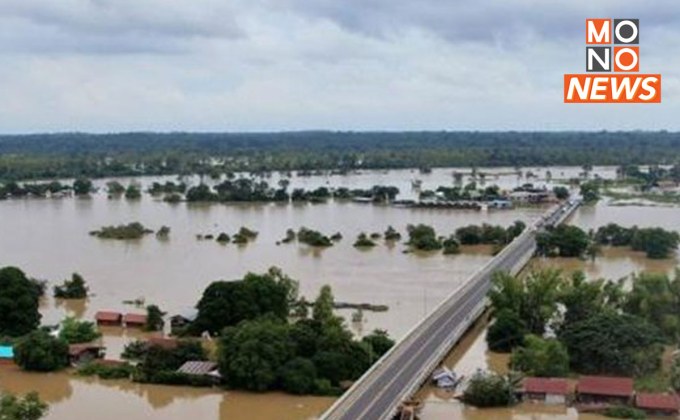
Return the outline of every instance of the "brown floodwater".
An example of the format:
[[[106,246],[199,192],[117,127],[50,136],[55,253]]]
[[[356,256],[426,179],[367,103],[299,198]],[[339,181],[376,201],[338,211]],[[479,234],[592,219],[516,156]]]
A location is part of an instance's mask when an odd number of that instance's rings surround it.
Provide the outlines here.
[[[155,303],[170,314],[190,312],[204,289],[213,280],[241,278],[248,271],[261,272],[275,265],[299,281],[301,294],[312,300],[322,285],[331,284],[337,301],[364,302],[389,305],[387,313],[364,312],[363,322],[349,325],[358,336],[380,327],[398,339],[457,286],[492,257],[488,247],[466,247],[461,255],[444,256],[440,253],[403,253],[403,244],[388,246],[381,242],[377,248],[362,252],[351,246],[359,232],[383,232],[390,224],[403,233],[407,224],[426,223],[434,226],[440,234],[449,234],[462,225],[485,223],[508,225],[518,219],[530,222],[543,214],[543,208],[520,208],[510,211],[468,211],[394,208],[383,206],[333,202],[316,205],[215,205],[165,204],[146,195],[140,200],[108,199],[102,191],[88,198],[0,200],[0,266],[15,265],[31,276],[49,280],[51,286],[77,271],[84,276],[93,294],[85,301],[57,301],[47,296],[40,305],[44,324],[53,324],[68,315],[91,319],[97,310],[143,311],[122,301],[143,298],[146,304]],[[0,367],[0,389],[20,393],[36,390],[52,405],[49,419],[130,418],[183,419],[189,415],[209,419],[304,419],[316,416],[333,402],[330,398],[232,392],[91,380],[66,373],[32,375],[7,366]],[[415,197],[410,181],[420,178],[424,189],[453,184],[452,170],[438,169],[426,175],[411,171],[369,171],[344,177],[320,176],[291,179],[291,187],[344,186],[363,189],[378,184],[397,185],[402,191],[400,198]],[[170,239],[162,242],[151,235],[137,241],[107,241],[88,236],[88,232],[101,226],[138,221],[155,230],[164,224],[171,227]],[[345,239],[331,248],[318,251],[296,243],[276,245],[288,229],[304,226],[329,234],[340,231]],[[668,227],[678,223],[679,209],[616,207],[618,223],[649,216],[652,225],[661,224]],[[196,234],[235,233],[243,225],[260,232],[256,240],[246,246],[220,245],[213,241],[197,241]],[[529,181],[542,185],[546,169],[530,168],[539,179],[518,178],[510,167],[487,172],[486,185],[498,184],[507,189]],[[109,358],[117,358],[125,344],[145,334],[116,328],[105,328],[103,340]],[[573,219],[579,224],[590,228],[611,221],[611,208],[598,206],[593,209],[582,209]],[[449,400],[428,397],[425,409],[426,418],[439,418],[462,414],[460,407],[449,411]],[[496,363],[475,340],[460,363],[467,363],[472,370]],[[635,256],[603,256],[591,270],[611,270],[600,268],[611,259],[611,266],[641,267],[646,259]],[[550,168],[554,179],[576,177],[581,168]],[[612,178],[615,173],[614,168],[595,168],[601,176]],[[165,181],[170,178],[135,178],[145,187],[155,180]],[[276,174],[268,181],[275,186],[278,179]],[[464,409],[465,416],[475,416],[472,410]],[[352,311],[340,311],[349,320]],[[103,187],[105,179],[95,183]]]

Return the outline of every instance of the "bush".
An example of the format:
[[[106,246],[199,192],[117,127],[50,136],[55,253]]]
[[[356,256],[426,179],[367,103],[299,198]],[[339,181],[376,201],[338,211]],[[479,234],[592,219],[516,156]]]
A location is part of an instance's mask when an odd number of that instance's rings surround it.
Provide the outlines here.
[[[482,372],[477,372],[471,378],[468,385],[463,394],[463,399],[465,403],[479,407],[502,407],[511,405],[516,402],[515,395],[515,387],[513,382],[509,377],[505,377],[494,373]]]
[[[48,405],[41,401],[37,393],[31,392],[21,399],[9,394],[2,394],[0,397],[0,419],[5,420],[38,420],[47,414],[48,410]]]
[[[515,349],[512,354],[511,365],[514,369],[523,372],[530,376],[545,377],[564,377],[568,375],[569,371],[569,356],[565,347],[560,342],[555,339],[544,339],[534,335],[530,335],[525,338],[524,345]]]
[[[90,234],[99,238],[106,239],[126,240],[133,239],[141,239],[144,235],[153,233],[153,231],[144,227],[140,222],[134,222],[126,225],[110,226],[101,227],[101,229],[90,232]]]
[[[95,362],[90,362],[80,367],[77,372],[80,376],[96,376],[103,380],[116,379],[128,379],[133,375],[134,367],[127,363],[112,365],[107,365]]]
[[[81,277],[78,273],[74,273],[70,281],[66,279],[61,286],[54,286],[54,297],[64,299],[83,299],[87,297],[88,289],[82,276]]]
[[[454,236],[450,236],[449,238],[445,239],[442,243],[442,244],[444,248],[443,254],[448,255],[456,254],[460,253],[460,245],[459,243]]]
[[[41,330],[37,330],[17,340],[14,350],[14,359],[18,366],[25,370],[45,372],[54,371],[64,368],[68,365],[68,344],[65,340],[53,337],[45,331]]]
[[[319,247],[329,247],[333,245],[333,244],[330,238],[317,231],[302,227],[298,232],[297,237],[299,242],[306,244],[310,246]]]
[[[315,365],[311,360],[304,358],[298,357],[291,360],[281,367],[278,374],[280,378],[283,390],[290,393],[301,395],[313,393],[316,388],[317,374]]]
[[[70,344],[88,343],[93,341],[101,336],[93,322],[79,321],[72,317],[67,317],[62,323],[60,332],[59,333],[59,338]]]
[[[607,417],[615,418],[630,419],[645,419],[646,417],[645,412],[641,410],[632,407],[626,406],[613,406],[605,409],[602,414]]]
[[[358,237],[353,246],[359,248],[368,248],[376,246],[376,244],[370,239],[368,237],[365,233],[362,232]]]
[[[511,351],[516,347],[524,344],[524,337],[527,332],[526,325],[515,312],[508,309],[502,309],[497,313],[495,322],[488,328],[486,338],[488,348],[493,351],[506,353]]]
[[[409,236],[409,240],[408,245],[417,250],[427,251],[440,250],[443,246],[437,237],[434,229],[430,226],[420,224],[418,225],[409,225],[407,229]]]

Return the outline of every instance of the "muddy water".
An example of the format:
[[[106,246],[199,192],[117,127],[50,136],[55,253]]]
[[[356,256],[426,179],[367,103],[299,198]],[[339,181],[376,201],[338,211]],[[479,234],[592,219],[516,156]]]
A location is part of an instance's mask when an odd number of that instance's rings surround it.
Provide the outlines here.
[[[428,385],[420,391],[418,396],[425,401],[422,413],[423,420],[433,420],[454,418],[474,420],[481,419],[604,419],[600,416],[579,414],[574,408],[554,407],[539,404],[523,403],[509,409],[478,409],[466,406],[453,398],[453,394]],[[548,267],[558,268],[569,274],[580,269],[591,279],[603,278],[618,279],[640,271],[672,274],[678,265],[680,258],[678,254],[666,260],[652,260],[645,258],[644,253],[634,252],[626,248],[604,248],[602,254],[594,261],[571,258],[537,259],[533,260],[529,267],[538,269]],[[680,207],[637,207],[633,206],[619,207],[608,206],[606,202],[600,202],[596,206],[580,208],[570,222],[585,229],[594,229],[608,223],[617,223],[625,226],[660,227],[680,231]],[[479,369],[491,370],[500,373],[505,373],[508,369],[509,355],[496,353],[488,351],[485,338],[487,324],[486,319],[481,319],[442,363],[459,373],[469,377]]]
[[[230,419],[240,420],[263,419],[303,419],[312,418],[332,404],[333,398],[317,397],[292,397],[281,393],[253,394],[192,388],[134,384],[127,381],[104,381],[88,378],[82,378],[66,372],[51,374],[33,374],[22,372],[16,367],[0,366],[0,390],[18,394],[24,394],[31,391],[37,391],[43,400],[50,404],[50,412],[46,419],[96,419],[100,420],[137,419]]]
[[[350,325],[358,335],[382,327],[398,338],[490,257],[489,247],[467,247],[464,254],[453,256],[423,253],[404,254],[402,243],[389,247],[385,243],[369,251],[359,251],[351,246],[359,232],[384,231],[390,224],[404,233],[407,223],[426,223],[435,226],[440,234],[449,234],[462,225],[485,222],[508,225],[518,218],[528,222],[539,216],[543,209],[479,212],[404,209],[348,203],[313,205],[168,205],[146,195],[138,202],[107,198],[103,191],[88,199],[65,198],[56,200],[34,199],[0,201],[0,266],[13,265],[23,268],[29,275],[51,281],[50,286],[77,271],[85,277],[93,295],[87,301],[56,301],[48,296],[41,304],[44,324],[56,323],[68,314],[90,320],[97,310],[143,311],[122,302],[142,297],[148,303],[156,303],[171,314],[189,312],[211,280],[240,278],[248,271],[262,271],[275,264],[300,282],[301,293],[312,299],[322,284],[332,285],[337,301],[384,303],[391,309],[385,313],[364,312],[364,322]],[[182,419],[189,415],[207,419],[301,419],[316,415],[331,404],[332,399],[269,394],[227,393],[179,387],[168,387],[90,380],[67,374],[29,375],[9,367],[0,367],[0,389],[20,393],[36,390],[52,405],[49,419],[130,418]],[[399,185],[403,198],[413,197],[411,179],[422,179],[423,189],[452,184],[451,170],[438,170],[426,176],[409,171],[371,172],[345,177],[320,177],[292,178],[291,187],[312,188],[323,185],[367,188],[377,184]],[[107,241],[88,236],[88,232],[101,226],[138,221],[155,230],[165,224],[172,228],[169,240],[161,242],[151,235],[139,241]],[[328,234],[341,231],[345,240],[330,249],[316,250],[296,244],[276,245],[288,228],[314,227]],[[261,232],[256,241],[246,246],[219,245],[213,241],[197,241],[196,234],[235,232],[243,225]],[[146,335],[133,330],[105,327],[103,340],[109,358],[117,358],[126,343]],[[487,181],[511,187],[524,181],[507,169],[510,175],[488,176]],[[158,178],[144,178],[134,180],[146,186]],[[342,312],[349,320],[351,311]],[[102,188],[106,180],[95,183]],[[268,182],[277,183],[276,175]]]
[[[369,251],[358,251],[351,246],[358,232],[381,232],[390,224],[403,233],[408,223],[426,223],[435,226],[440,234],[449,234],[462,225],[484,222],[509,226],[516,218],[529,222],[542,214],[543,209],[524,208],[511,211],[478,212],[404,209],[349,203],[333,203],[318,205],[168,205],[145,195],[141,201],[110,200],[101,192],[88,199],[14,200],[0,202],[0,266],[17,265],[32,276],[58,282],[77,271],[86,278],[93,294],[87,301],[64,302],[46,298],[41,306],[44,324],[54,323],[68,314],[90,320],[97,310],[142,311],[122,303],[126,300],[143,297],[147,303],[156,303],[171,314],[189,312],[207,284],[214,280],[241,278],[246,271],[262,271],[275,264],[300,282],[301,293],[312,299],[322,284],[330,284],[338,301],[384,303],[391,309],[385,313],[364,313],[364,323],[350,325],[358,335],[382,327],[397,339],[450,292],[490,258],[488,247],[473,248],[460,255],[404,253],[402,243],[389,247],[383,244]],[[36,389],[52,405],[49,419],[121,418],[121,414],[130,419],[180,419],[192,415],[197,418],[244,419],[305,419],[316,415],[333,402],[330,398],[299,397],[277,394],[249,394],[89,380],[67,374],[39,375],[24,374],[11,367],[0,367],[0,389],[21,393]],[[320,177],[292,178],[291,187],[342,186],[366,188],[376,184],[398,185],[403,193],[400,198],[414,197],[410,181],[421,178],[424,189],[452,183],[451,170],[436,170],[426,176],[412,171],[369,172],[345,177]],[[86,233],[101,226],[138,221],[155,230],[164,224],[172,228],[169,241],[160,241],[151,236],[138,241],[119,242],[95,239]],[[345,240],[330,249],[318,251],[296,244],[276,245],[288,229],[302,226],[317,229],[329,234],[340,230]],[[197,233],[235,232],[243,225],[261,232],[255,242],[243,247],[196,240]],[[517,178],[512,168],[487,171],[486,183],[512,187],[528,181],[542,184],[546,169],[531,169],[540,179]],[[109,357],[116,358],[126,343],[144,334],[109,327],[103,331]],[[461,413],[461,406],[449,412],[448,403],[429,397],[425,418],[439,418]],[[485,356],[482,341],[473,345],[468,364],[473,370]],[[581,168],[550,168],[554,178],[576,177]],[[599,223],[596,216],[587,213],[576,215],[587,223]],[[614,168],[597,168],[603,177],[614,177]],[[619,208],[624,216],[630,212],[639,215],[632,207]],[[148,186],[155,178],[136,179]],[[470,410],[464,410],[464,415],[482,418]],[[678,221],[677,212],[663,216]],[[268,181],[275,185],[276,176]],[[350,311],[342,313],[349,319]]]

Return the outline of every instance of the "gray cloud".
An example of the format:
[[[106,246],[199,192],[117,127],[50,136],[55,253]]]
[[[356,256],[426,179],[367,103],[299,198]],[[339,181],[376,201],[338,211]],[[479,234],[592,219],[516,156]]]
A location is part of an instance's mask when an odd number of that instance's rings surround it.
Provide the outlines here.
[[[0,131],[13,132],[67,130],[109,131],[130,130],[263,130],[323,128],[338,129],[544,129],[657,128],[680,129],[676,115],[680,114],[680,55],[676,43],[680,36],[680,4],[675,0],[655,0],[653,8],[638,0],[565,1],[519,0],[511,2],[498,0],[422,0],[416,3],[381,0],[64,0],[3,0],[0,4],[0,93]],[[562,74],[583,71],[584,23],[585,17],[639,17],[642,23],[642,71],[664,74],[664,103],[658,106],[567,106],[562,103]]]

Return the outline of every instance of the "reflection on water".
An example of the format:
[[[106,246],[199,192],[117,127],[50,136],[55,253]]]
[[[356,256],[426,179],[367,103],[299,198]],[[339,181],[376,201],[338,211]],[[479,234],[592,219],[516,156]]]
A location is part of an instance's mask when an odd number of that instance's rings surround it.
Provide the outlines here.
[[[119,380],[103,381],[92,378],[82,378],[68,372],[45,374],[35,374],[23,372],[13,366],[0,366],[0,390],[17,394],[24,394],[36,390],[43,400],[50,404],[50,412],[46,420],[95,419],[103,420],[136,419],[217,419],[226,420],[273,419],[301,419],[312,418],[332,404],[334,398],[322,397],[294,397],[280,393],[262,394],[251,394],[208,389],[139,384]]]

